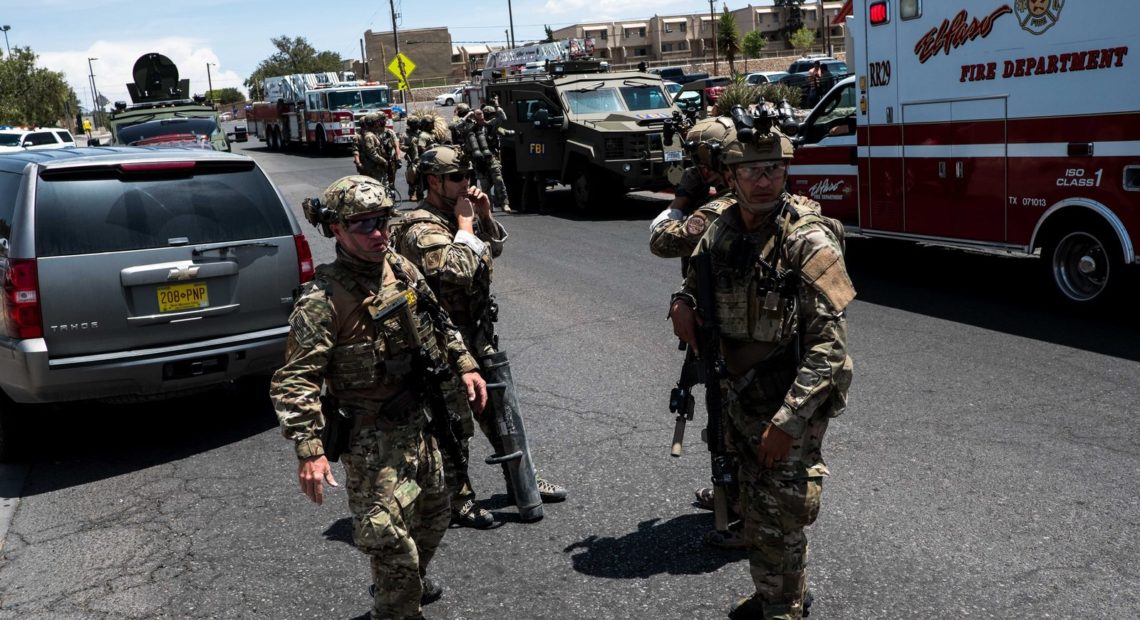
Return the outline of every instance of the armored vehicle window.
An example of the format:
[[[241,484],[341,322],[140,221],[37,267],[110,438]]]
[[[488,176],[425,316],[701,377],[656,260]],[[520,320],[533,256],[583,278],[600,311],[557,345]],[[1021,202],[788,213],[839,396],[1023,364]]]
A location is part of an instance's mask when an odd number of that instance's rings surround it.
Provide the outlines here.
[[[184,238],[191,244],[237,241],[292,235],[291,227],[278,196],[264,175],[255,168],[228,166],[215,173],[203,170],[200,163],[194,173],[129,175],[112,169],[83,169],[41,177],[37,191],[36,226],[36,252],[42,257],[166,247],[175,239]]]
[[[647,84],[636,86],[624,86],[619,89],[625,103],[630,111],[639,111],[655,109],[669,108],[670,104],[668,98],[659,86]]]
[[[0,257],[6,257],[8,253],[9,241],[14,214],[17,194],[22,175],[0,172]]]
[[[585,89],[578,91],[569,91],[565,93],[568,105],[571,111],[577,114],[584,114],[618,112],[624,111],[616,90],[612,88],[598,88],[593,90]]]
[[[525,122],[533,121],[536,111],[544,109],[550,112],[548,104],[545,101],[537,99],[529,99],[516,101],[516,116],[520,121]]]
[[[118,132],[118,141],[123,144],[128,145],[136,144],[152,138],[177,134],[192,134],[196,136],[203,136],[208,139],[218,130],[218,126],[214,119],[206,117],[198,118],[173,118],[156,120],[120,128]]]

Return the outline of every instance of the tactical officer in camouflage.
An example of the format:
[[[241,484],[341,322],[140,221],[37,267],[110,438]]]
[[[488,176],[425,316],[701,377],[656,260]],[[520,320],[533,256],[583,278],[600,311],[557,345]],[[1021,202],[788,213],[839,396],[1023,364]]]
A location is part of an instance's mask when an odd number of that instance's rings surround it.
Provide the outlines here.
[[[466,136],[465,130],[469,128],[467,121],[471,112],[471,107],[466,103],[462,102],[457,104],[454,110],[452,119],[449,125],[451,137],[451,144],[458,145],[462,144]]]
[[[697,122],[686,134],[683,146],[692,158],[692,165],[685,170],[672,202],[651,224],[650,250],[655,255],[665,258],[681,257],[682,275],[686,272],[688,259],[707,229],[734,200],[724,181],[722,155],[723,147],[737,138],[733,120],[728,117],[710,117]],[[726,530],[710,530],[703,538],[705,544],[724,549],[740,549],[746,544],[739,532],[741,524],[737,519],[737,514],[730,514],[730,527]],[[702,487],[695,491],[696,505],[707,510],[714,510],[714,488]],[[738,513],[735,494],[730,492],[732,513]],[[716,188],[717,198],[710,201],[709,188]],[[694,363],[694,358],[690,353],[686,358],[686,363]]]
[[[500,255],[508,234],[494,218],[488,197],[477,188],[469,186],[466,163],[455,148],[440,146],[425,151],[421,158],[419,171],[427,196],[415,210],[406,213],[393,233],[393,242],[397,251],[419,267],[462,334],[466,346],[480,362],[484,378],[488,378],[488,361],[500,359],[505,363],[505,353],[499,352],[493,324],[497,317],[497,308],[491,294],[493,258]],[[452,494],[453,522],[467,527],[488,527],[493,524],[492,515],[477,505],[467,471],[458,464],[444,459]],[[510,466],[507,491],[523,513],[522,497],[515,497],[513,489],[520,485],[536,488],[535,502],[561,501],[566,495],[565,489],[535,476],[525,444],[521,446],[526,463]],[[480,427],[498,454],[503,454],[504,437],[497,423],[500,400],[492,394],[492,411],[478,418]],[[456,405],[459,414],[470,420],[470,409],[460,400]],[[527,509],[535,517],[541,517],[541,505]],[[521,432],[522,419],[512,422]]]
[[[427,357],[440,366],[449,365],[460,378],[468,404],[478,412],[486,404],[486,386],[455,327],[439,309],[433,293],[416,267],[390,250],[387,226],[393,212],[393,201],[386,187],[365,176],[348,176],[329,185],[322,198],[304,201],[307,219],[336,241],[336,261],[318,267],[315,279],[304,286],[291,314],[285,365],[274,374],[270,394],[285,437],[294,442],[301,490],[315,503],[323,503],[324,483],[338,487],[329,465],[321,433],[329,423],[348,431],[347,449],[342,453],[355,545],[370,557],[374,586],[373,619],[422,618],[421,604],[437,599],[443,591],[426,577],[427,568],[447,528],[449,504],[436,439],[424,431],[429,413],[422,394],[410,386],[421,384],[417,362]],[[322,413],[322,398],[337,401]]]
[[[684,147],[691,154],[692,166],[686,168],[676,189],[674,201],[651,223],[650,248],[653,254],[665,258],[681,257],[686,258],[690,255],[709,224],[731,203],[731,196],[725,196],[727,188],[722,175],[720,157],[724,145],[736,138],[732,119],[725,117],[710,117],[697,122],[686,134]],[[716,188],[717,198],[710,201],[709,188]]]
[[[728,376],[722,382],[728,402],[728,439],[735,445],[740,461],[739,480],[745,537],[749,544],[751,573],[756,592],[733,607],[729,618],[800,619],[805,612],[807,545],[804,528],[814,522],[819,510],[823,477],[829,473],[821,455],[822,441],[830,419],[844,412],[853,369],[847,350],[845,309],[856,295],[843,263],[842,227],[821,215],[818,203],[784,191],[786,170],[793,153],[789,138],[758,119],[754,128],[737,126],[737,138],[724,145],[725,177],[737,197],[699,241],[693,259],[707,252],[711,257],[716,319],[719,323],[721,348]],[[690,346],[696,346],[697,272],[691,262],[682,290],[675,294],[670,310],[675,333]]]

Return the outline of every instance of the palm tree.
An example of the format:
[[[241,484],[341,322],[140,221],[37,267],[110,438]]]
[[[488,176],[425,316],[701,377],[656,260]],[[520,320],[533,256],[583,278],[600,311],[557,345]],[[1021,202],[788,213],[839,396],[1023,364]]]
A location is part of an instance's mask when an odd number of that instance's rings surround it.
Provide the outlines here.
[[[729,64],[731,73],[735,75],[736,71],[734,65],[735,58],[740,50],[740,38],[735,20],[735,16],[728,10],[727,5],[723,5],[723,11],[718,22],[717,45],[718,50],[722,53]]]

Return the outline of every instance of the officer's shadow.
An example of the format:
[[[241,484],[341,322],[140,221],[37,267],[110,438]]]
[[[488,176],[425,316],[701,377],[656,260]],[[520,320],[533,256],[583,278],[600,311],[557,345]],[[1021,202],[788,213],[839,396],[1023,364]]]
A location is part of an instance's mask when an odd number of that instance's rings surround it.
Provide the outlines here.
[[[564,553],[572,553],[571,560],[576,571],[593,576],[612,578],[645,578],[663,573],[685,575],[711,573],[727,564],[746,559],[746,550],[725,550],[704,545],[701,538],[713,528],[713,513],[682,515],[666,521],[655,518],[638,523],[636,531],[617,538],[590,536],[565,548]]]

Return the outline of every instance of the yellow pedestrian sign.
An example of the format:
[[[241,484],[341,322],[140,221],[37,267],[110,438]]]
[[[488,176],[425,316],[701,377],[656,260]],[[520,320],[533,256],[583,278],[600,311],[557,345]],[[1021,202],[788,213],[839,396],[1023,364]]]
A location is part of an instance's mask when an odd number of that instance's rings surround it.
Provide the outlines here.
[[[399,53],[387,66],[388,70],[398,79],[398,90],[408,90],[407,79],[413,72],[416,66],[412,60],[402,53]]]

